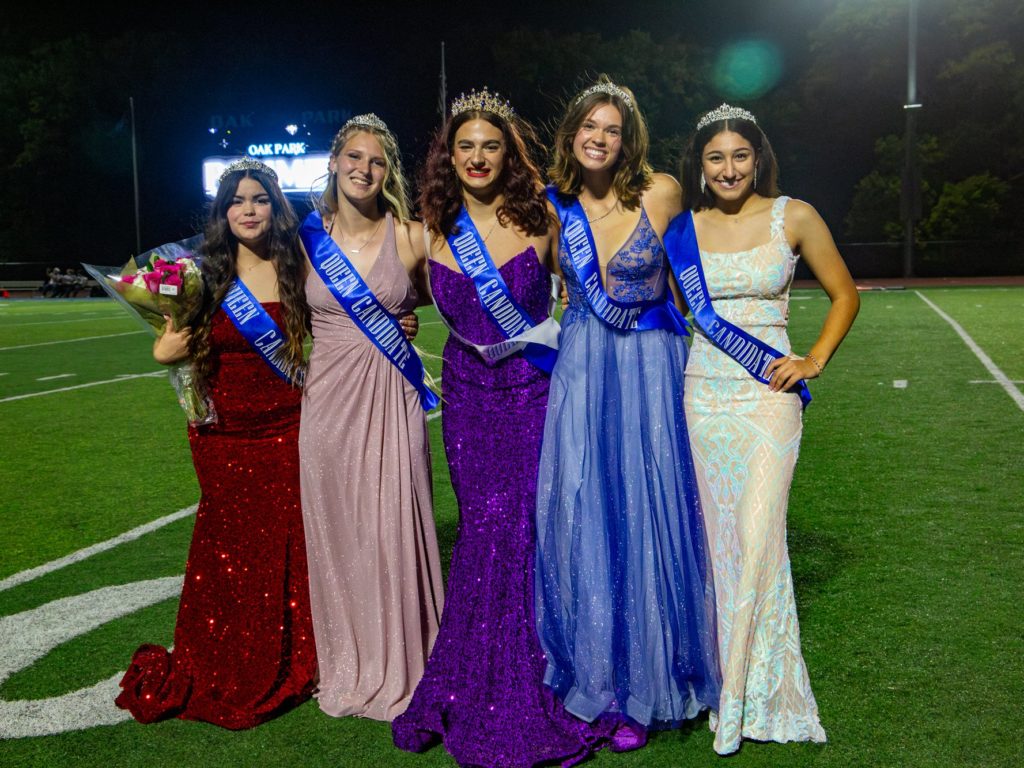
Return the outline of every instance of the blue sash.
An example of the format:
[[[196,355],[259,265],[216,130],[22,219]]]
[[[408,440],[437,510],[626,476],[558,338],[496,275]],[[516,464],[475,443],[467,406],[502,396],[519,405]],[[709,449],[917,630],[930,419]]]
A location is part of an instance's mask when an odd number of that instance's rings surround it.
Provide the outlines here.
[[[584,211],[577,198],[560,194],[555,187],[548,187],[547,194],[558,215],[561,226],[561,247],[567,253],[578,280],[584,291],[591,309],[595,315],[609,326],[622,331],[642,331],[656,329],[668,330],[680,335],[688,335],[687,323],[673,303],[669,292],[659,301],[619,302],[607,295],[602,285],[596,246]]]
[[[292,378],[289,374],[290,364],[287,354],[286,338],[270,315],[236,275],[221,303],[221,308],[231,320],[239,332],[245,339],[260,355],[276,374],[288,383],[292,383]],[[294,382],[301,386],[301,374]]]
[[[447,241],[453,254],[463,273],[472,280],[482,309],[489,319],[509,341],[497,346],[510,349],[503,356],[515,351],[521,351],[524,358],[538,368],[550,374],[557,358],[557,336],[549,334],[548,344],[522,340],[524,335],[536,327],[530,316],[515,300],[489,253],[464,206],[454,221],[461,234],[448,236]],[[557,334],[557,323],[550,317],[543,322],[551,321]],[[520,342],[517,349],[511,347],[508,342]]]
[[[765,384],[770,382],[764,375],[765,368],[773,361],[786,355],[721,317],[714,310],[704,276],[691,211],[684,211],[670,223],[663,241],[678,285],[697,322],[712,343],[735,361],[755,379]],[[811,396],[805,380],[801,380],[795,385],[804,407],[811,402]]]
[[[417,390],[422,406],[427,412],[438,405],[438,397],[425,383],[422,362],[407,339],[396,318],[382,306],[343,252],[324,229],[320,213],[314,210],[307,216],[300,229],[300,236],[314,269],[349,317],[356,325]]]

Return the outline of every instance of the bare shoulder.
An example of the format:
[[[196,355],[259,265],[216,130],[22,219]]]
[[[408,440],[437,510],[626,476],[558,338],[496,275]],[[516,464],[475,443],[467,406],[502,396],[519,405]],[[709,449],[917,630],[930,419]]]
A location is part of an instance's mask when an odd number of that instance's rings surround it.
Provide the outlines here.
[[[421,222],[414,220],[409,220],[395,227],[400,234],[397,240],[401,249],[406,250],[417,260],[425,259],[424,228]]]
[[[644,205],[650,215],[663,219],[662,226],[666,225],[672,219],[682,211],[682,192],[680,184],[673,176],[662,173],[652,174],[652,185],[644,192]]]
[[[811,227],[820,225],[824,222],[821,217],[813,206],[806,202],[798,199],[789,199],[786,204],[784,213],[786,225],[794,231],[799,231]]]
[[[654,199],[658,199],[670,201],[676,200],[681,197],[682,192],[681,185],[675,177],[669,174],[663,173],[654,173],[651,178],[653,183],[646,193]]]

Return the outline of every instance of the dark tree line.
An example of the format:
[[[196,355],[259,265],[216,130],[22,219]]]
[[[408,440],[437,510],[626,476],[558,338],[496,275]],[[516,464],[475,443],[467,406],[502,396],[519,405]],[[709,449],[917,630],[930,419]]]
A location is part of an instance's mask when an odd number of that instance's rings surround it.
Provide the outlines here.
[[[575,29],[567,12],[553,25],[530,19],[518,24],[491,23],[480,36],[479,19],[410,26],[407,36],[349,66],[337,33],[326,23],[318,35],[306,24],[300,45],[282,43],[283,28],[262,28],[226,54],[221,31],[193,35],[191,26],[109,30],[68,26],[66,34],[43,36],[9,19],[0,33],[0,261],[126,260],[135,243],[127,96],[134,95],[143,110],[138,132],[143,208],[143,247],[189,235],[203,209],[188,137],[199,133],[208,114],[259,107],[272,97],[386,113],[415,167],[436,118],[439,40],[449,41],[449,95],[484,83],[510,96],[521,113],[549,132],[566,98],[601,71],[632,87],[645,110],[653,137],[652,158],[657,169],[677,173],[679,153],[699,113],[727,99],[756,112],[781,158],[783,191],[816,204],[840,239],[875,241],[900,238],[899,199],[906,69],[907,3],[890,0],[786,0],[767,8],[734,0],[727,8],[751,8],[753,23],[782,52],[781,76],[753,98],[734,99],[718,74],[718,56],[733,34],[708,3],[639,3],[635,17],[607,17],[602,27]],[[917,229],[920,239],[1001,241],[1021,251],[1024,186],[1024,6],[1017,0],[928,0],[919,6],[919,151],[923,182],[923,217]]]

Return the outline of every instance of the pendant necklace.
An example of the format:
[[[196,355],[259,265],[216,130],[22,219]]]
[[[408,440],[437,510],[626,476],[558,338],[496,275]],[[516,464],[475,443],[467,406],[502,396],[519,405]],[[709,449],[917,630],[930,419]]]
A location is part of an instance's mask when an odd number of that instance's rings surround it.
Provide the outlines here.
[[[368,237],[360,244],[358,248],[349,248],[348,253],[358,254],[376,235],[383,223],[385,217],[381,217],[377,225]],[[329,235],[333,228],[336,219],[332,218],[330,229],[328,231]]]

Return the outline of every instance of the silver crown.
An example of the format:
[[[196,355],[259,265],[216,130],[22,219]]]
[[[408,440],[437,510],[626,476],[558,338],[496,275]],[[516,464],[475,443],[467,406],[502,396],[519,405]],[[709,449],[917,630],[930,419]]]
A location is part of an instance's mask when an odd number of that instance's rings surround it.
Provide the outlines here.
[[[219,178],[221,184],[229,174],[240,171],[257,171],[269,176],[276,182],[278,177],[275,171],[263,162],[247,156],[232,162],[226,167]]]
[[[710,111],[700,118],[696,126],[696,130],[699,131],[705,127],[715,122],[732,119],[742,119],[757,124],[755,116],[750,112],[742,108],[732,106],[724,103],[715,109]]]
[[[503,100],[498,92],[491,93],[486,86],[480,91],[472,90],[468,95],[464,93],[452,102],[450,113],[452,117],[468,111],[482,111],[496,114],[504,120],[509,121],[515,117],[515,111],[508,100]]]
[[[343,132],[350,127],[355,126],[361,126],[375,129],[386,133],[390,133],[388,126],[373,112],[354,116],[347,121],[342,127],[341,132]]]
[[[624,89],[613,83],[597,83],[589,87],[580,93],[575,101],[577,105],[588,96],[597,93],[604,93],[611,96],[614,96],[622,100],[628,108],[633,109],[633,101],[630,95]]]

